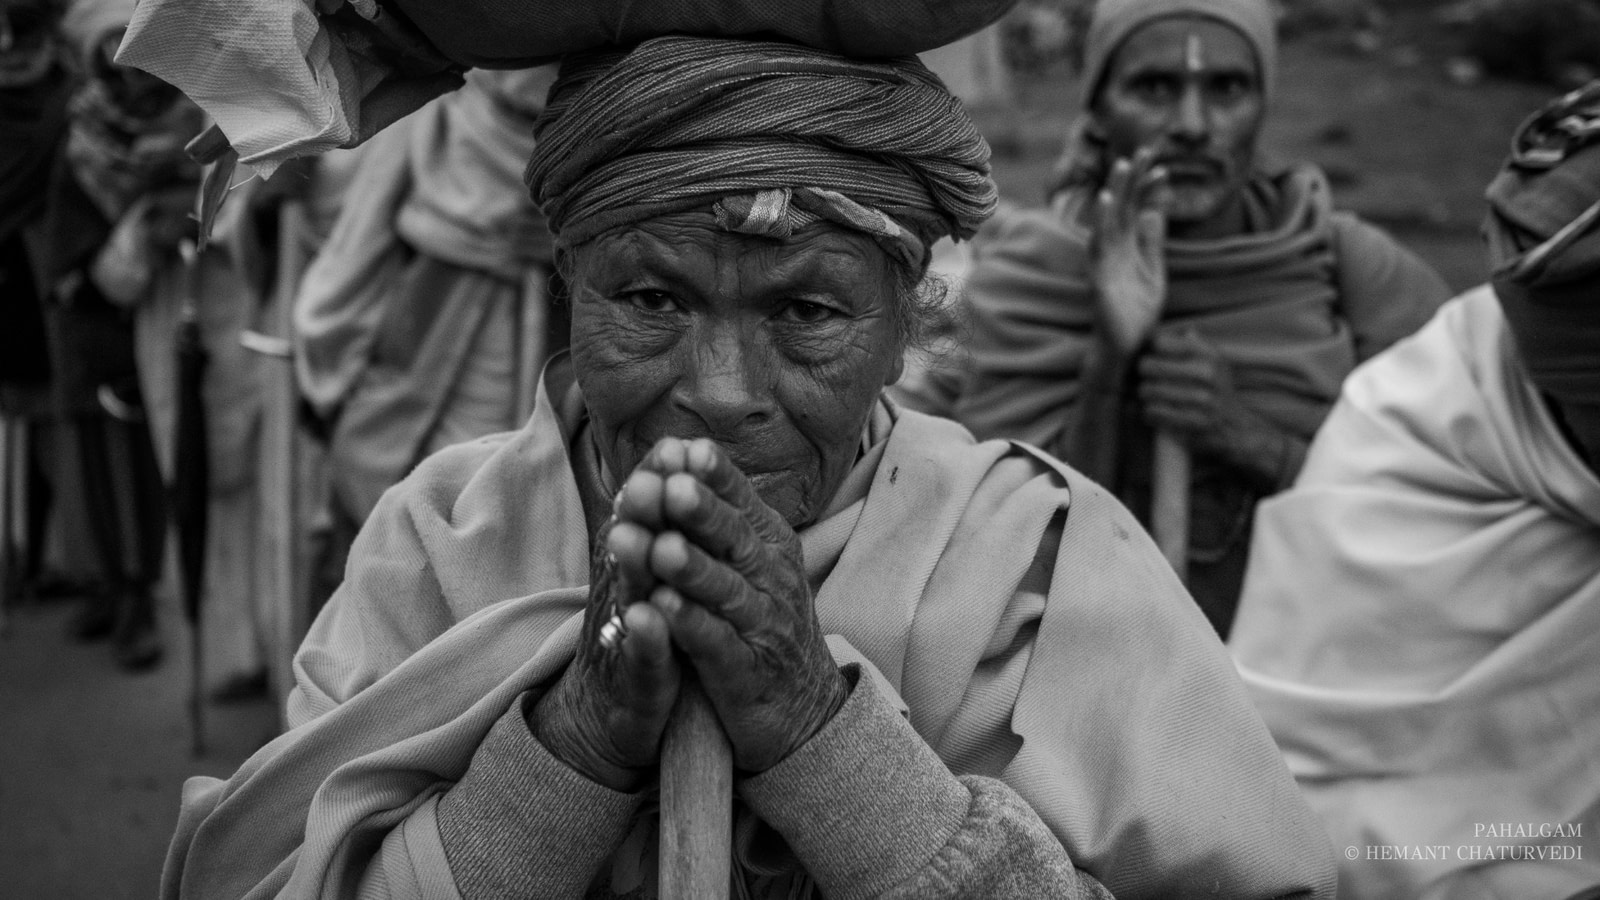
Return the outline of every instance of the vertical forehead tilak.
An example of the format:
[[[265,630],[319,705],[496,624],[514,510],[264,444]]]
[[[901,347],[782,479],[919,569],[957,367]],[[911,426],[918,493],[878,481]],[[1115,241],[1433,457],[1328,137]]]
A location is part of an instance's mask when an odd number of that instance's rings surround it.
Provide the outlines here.
[[[1202,39],[1198,34],[1191,32],[1187,35],[1185,46],[1185,68],[1188,75],[1200,75],[1204,70],[1205,65],[1204,52],[1204,45]]]

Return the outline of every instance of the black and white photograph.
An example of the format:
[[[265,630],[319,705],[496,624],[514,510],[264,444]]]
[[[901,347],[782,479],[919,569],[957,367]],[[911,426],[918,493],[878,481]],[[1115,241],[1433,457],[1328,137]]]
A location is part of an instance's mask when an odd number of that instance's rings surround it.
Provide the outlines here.
[[[1600,0],[0,0],[0,898],[46,900],[1600,900]]]

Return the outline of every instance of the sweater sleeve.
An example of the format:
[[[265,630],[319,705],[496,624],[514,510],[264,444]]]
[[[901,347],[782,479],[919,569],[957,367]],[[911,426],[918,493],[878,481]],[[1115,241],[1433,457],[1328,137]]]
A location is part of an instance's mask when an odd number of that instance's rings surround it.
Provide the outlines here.
[[[498,721],[478,749],[465,776],[437,802],[437,832],[454,881],[462,896],[476,898],[581,898],[596,873],[623,840],[644,795],[617,792],[588,779],[555,758],[529,731],[521,703],[517,703]]]
[[[1062,846],[1025,801],[1001,781],[977,776],[955,777],[869,679],[850,666],[845,673],[854,680],[851,696],[834,719],[806,744],[778,765],[739,784],[741,795],[758,816],[782,834],[827,897],[839,900],[870,898],[974,898],[1013,897],[1110,898],[1094,878],[1075,867]]]
[[[1339,214],[1334,220],[1338,236],[1340,307],[1351,327],[1358,361],[1365,361],[1420,328],[1452,294],[1448,286],[1431,266],[1380,229],[1349,214]]]

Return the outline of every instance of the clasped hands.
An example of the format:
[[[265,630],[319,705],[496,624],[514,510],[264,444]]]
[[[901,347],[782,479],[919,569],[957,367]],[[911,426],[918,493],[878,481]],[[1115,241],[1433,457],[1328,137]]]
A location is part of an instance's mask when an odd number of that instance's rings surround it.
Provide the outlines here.
[[[529,711],[529,727],[555,756],[589,778],[619,790],[636,790],[655,770],[662,736],[687,667],[697,676],[730,741],[736,767],[752,774],[770,768],[815,734],[840,707],[849,692],[826,646],[805,575],[798,538],[714,441],[663,438],[629,476],[615,499],[613,518],[598,538],[605,550],[597,554],[582,639],[573,663]],[[597,634],[614,609],[620,610],[626,634],[612,650],[602,646]]]

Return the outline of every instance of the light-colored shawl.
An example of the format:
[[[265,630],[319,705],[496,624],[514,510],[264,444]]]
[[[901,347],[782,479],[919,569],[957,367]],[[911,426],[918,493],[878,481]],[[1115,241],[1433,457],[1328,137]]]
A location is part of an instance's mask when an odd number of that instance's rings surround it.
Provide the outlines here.
[[[1600,881],[1600,481],[1577,457],[1517,363],[1496,298],[1484,287],[1448,304],[1428,327],[1355,373],[1317,439],[1295,488],[1261,505],[1246,587],[1230,641],[1248,688],[1337,848],[1358,847],[1355,860],[1341,859],[1341,896],[1357,898],[1432,897],[1562,897]],[[1487,863],[1465,858],[1477,847],[1523,844],[1559,856],[1571,848],[1583,858]],[[1367,845],[1447,847],[1445,859],[1404,861],[1367,859]],[[1538,836],[1540,824],[1580,823],[1582,839]],[[1535,825],[1533,837],[1480,830],[1506,824]]]
[[[1001,776],[1034,807],[1080,866],[1122,897],[1332,895],[1326,844],[1243,693],[1227,656],[1147,538],[1115,501],[1076,474],[1006,442],[979,443],[948,421],[905,412],[861,472],[866,490],[800,535],[822,625],[860,651],[909,706],[911,723],[955,772]],[[318,619],[298,656],[291,731],[260,750],[229,780],[191,779],[163,881],[163,897],[348,897],[389,832],[463,774],[482,738],[524,691],[554,679],[571,657],[588,575],[588,535],[566,446],[582,405],[558,361],[549,366],[535,415],[524,430],[464,444],[432,457],[384,499],[356,542],[347,581]],[[390,886],[449,881],[436,835],[405,864],[386,852],[383,863]],[[1035,557],[1051,527],[1063,528],[1056,554]]]
[[[388,297],[407,258],[414,251],[481,274],[478,294],[498,287],[493,281],[520,283],[532,252],[542,247],[548,258],[548,238],[541,218],[522,188],[521,172],[533,145],[531,127],[555,70],[547,68],[524,72],[474,73],[463,90],[437,100],[382,134],[363,150],[362,167],[345,192],[344,210],[325,247],[307,272],[296,301],[297,372],[302,389],[319,413],[330,414],[346,399],[368,365]],[[470,323],[460,323],[455,331],[471,332]]]

